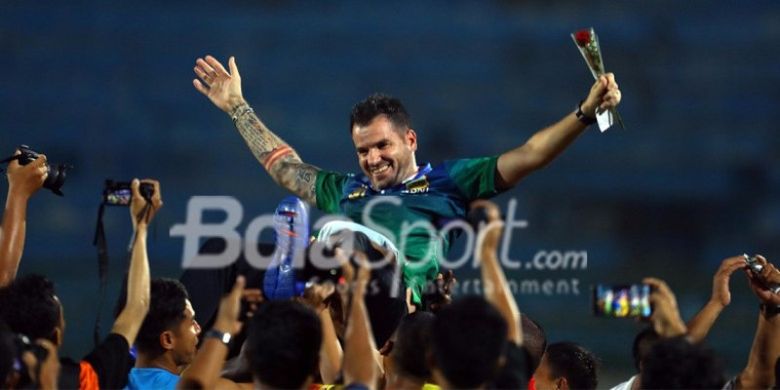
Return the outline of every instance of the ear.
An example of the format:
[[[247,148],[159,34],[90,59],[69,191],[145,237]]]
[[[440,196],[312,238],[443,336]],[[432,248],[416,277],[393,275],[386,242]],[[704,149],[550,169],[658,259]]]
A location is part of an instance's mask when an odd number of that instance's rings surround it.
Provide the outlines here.
[[[175,338],[172,331],[167,330],[167,331],[162,332],[159,337],[159,341],[161,346],[164,350],[170,350],[174,348],[175,342]]]
[[[58,348],[62,346],[64,333],[62,329],[58,326],[59,327],[55,327],[53,335],[53,340],[52,340],[54,343]]]
[[[406,144],[412,151],[416,151],[417,147],[417,138],[415,130],[414,130],[410,128],[405,131],[404,140]]]
[[[570,388],[567,380],[565,377],[561,377],[557,379],[556,382],[557,389],[564,390],[569,390]]]

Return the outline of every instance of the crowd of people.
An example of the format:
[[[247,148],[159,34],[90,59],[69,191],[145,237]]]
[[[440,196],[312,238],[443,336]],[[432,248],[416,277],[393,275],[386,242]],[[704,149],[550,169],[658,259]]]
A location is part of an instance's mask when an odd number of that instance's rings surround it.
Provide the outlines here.
[[[304,162],[294,149],[267,128],[244,99],[236,60],[231,57],[226,70],[214,57],[196,60],[194,87],[229,116],[259,162],[276,182],[318,209],[351,218],[326,225],[312,241],[324,244],[340,266],[334,281],[308,281],[303,291],[290,297],[269,299],[260,285],[262,271],[238,263],[216,270],[186,271],[180,279],[151,278],[146,244],[148,226],[163,204],[160,183],[149,179],[132,181],[129,209],[133,232],[129,265],[111,330],[87,355],[78,361],[58,356],[65,335],[65,312],[50,278],[33,274],[17,276],[25,242],[27,201],[41,188],[48,173],[45,154],[25,165],[12,160],[7,169],[8,193],[0,234],[0,381],[4,388],[159,389],[189,388],[378,389],[592,389],[612,386],[599,381],[599,359],[580,342],[548,341],[544,326],[526,315],[512,293],[497,254],[504,227],[498,207],[487,199],[516,185],[523,177],[547,165],[592,124],[597,112],[615,108],[622,98],[613,74],[601,76],[573,112],[540,131],[520,146],[495,156],[447,161],[437,166],[416,163],[417,135],[400,100],[375,94],[354,106],[349,127],[362,173],[348,174],[326,171]],[[757,255],[750,267],[742,255],[725,259],[713,277],[712,297],[687,324],[682,318],[673,291],[663,280],[649,277],[642,281],[651,287],[648,327],[637,334],[631,350],[637,373],[615,389],[702,388],[779,389],[780,340],[780,272],[769,260]],[[706,335],[730,300],[729,279],[736,272],[744,272],[759,305],[755,338],[744,370],[728,379],[717,353],[705,345]],[[477,230],[474,255],[480,266],[484,295],[450,296],[457,275],[440,267],[439,259],[457,236],[451,229],[439,237],[428,234],[455,220],[468,220]]]

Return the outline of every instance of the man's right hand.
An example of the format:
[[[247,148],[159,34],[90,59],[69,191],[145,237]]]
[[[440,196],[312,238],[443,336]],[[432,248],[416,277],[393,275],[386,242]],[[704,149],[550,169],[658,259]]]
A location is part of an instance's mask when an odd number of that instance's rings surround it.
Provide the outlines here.
[[[210,99],[215,105],[226,113],[231,114],[234,109],[245,102],[241,90],[241,78],[236,64],[235,57],[230,56],[229,61],[230,73],[225,69],[222,64],[211,55],[206,55],[205,60],[199,57],[196,61],[194,71],[198,78],[193,80],[193,84],[196,89]]]
[[[763,304],[772,305],[780,305],[780,294],[773,293],[767,286],[767,284],[776,284],[780,283],[780,272],[773,264],[769,262],[761,255],[756,255],[757,263],[763,266],[762,272],[759,275],[750,270],[746,270],[751,288],[755,294]]]
[[[24,166],[19,164],[18,160],[14,160],[9,163],[7,171],[7,176],[9,183],[9,194],[15,194],[24,198],[28,199],[37,191],[41,188],[48,174],[47,161],[46,156],[41,154],[37,159]],[[17,150],[15,155],[19,155],[21,151]]]
[[[148,179],[141,180],[135,179],[131,183],[132,197],[130,205],[130,211],[134,229],[135,230],[139,225],[146,226],[150,223],[157,211],[161,208],[163,204],[161,195],[159,181]],[[141,182],[153,185],[153,195],[150,201],[148,201],[140,194],[139,190]],[[141,215],[147,203],[148,202],[151,204],[145,216]]]
[[[731,295],[729,287],[729,281],[732,274],[737,270],[741,268],[745,268],[744,256],[736,256],[723,260],[713,279],[712,295],[710,301],[717,304],[721,307],[724,307],[730,304],[731,300]]]
[[[665,338],[669,338],[684,335],[687,331],[686,325],[681,319],[675,296],[666,283],[662,280],[654,278],[645,278],[642,282],[649,285],[653,288],[650,297],[650,301],[653,306],[653,313],[650,320],[656,333]]]

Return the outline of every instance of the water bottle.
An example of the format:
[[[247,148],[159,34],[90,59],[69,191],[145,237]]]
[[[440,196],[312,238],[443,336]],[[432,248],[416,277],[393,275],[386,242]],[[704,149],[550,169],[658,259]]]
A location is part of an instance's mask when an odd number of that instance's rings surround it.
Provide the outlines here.
[[[309,216],[307,205],[296,196],[288,196],[281,201],[277,207],[273,219],[275,234],[275,249],[271,263],[265,274],[263,284],[265,297],[272,300],[282,300],[301,295],[305,286],[304,282],[296,280],[295,269],[296,263],[302,265],[305,258],[309,240]]]

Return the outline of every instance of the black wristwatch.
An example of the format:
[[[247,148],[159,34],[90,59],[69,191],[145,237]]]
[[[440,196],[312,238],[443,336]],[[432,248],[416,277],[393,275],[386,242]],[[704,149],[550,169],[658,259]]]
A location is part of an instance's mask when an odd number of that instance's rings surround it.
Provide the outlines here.
[[[223,344],[228,345],[231,339],[231,334],[226,332],[221,332],[217,330],[213,329],[211,329],[204,334],[204,338],[215,338],[221,341]]]
[[[759,307],[760,311],[764,316],[766,318],[771,318],[779,314],[780,314],[780,305],[774,305],[760,304]]]
[[[576,108],[575,115],[579,121],[587,126],[589,126],[597,122],[596,118],[592,118],[588,116],[582,111],[581,106],[581,105],[584,101],[585,100],[581,101],[580,101]]]

